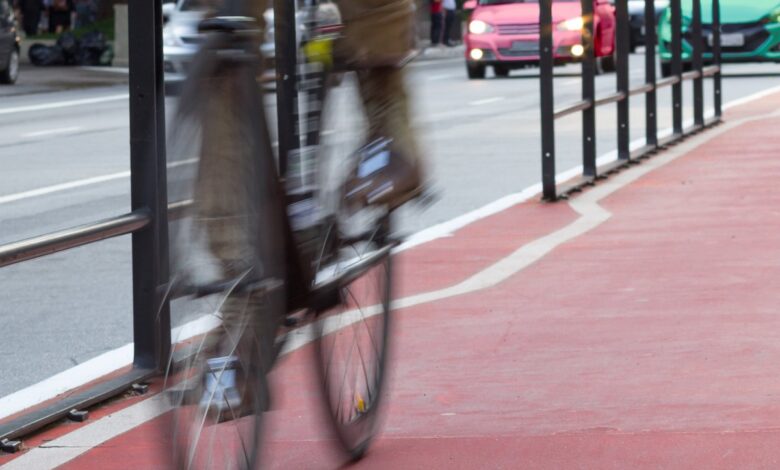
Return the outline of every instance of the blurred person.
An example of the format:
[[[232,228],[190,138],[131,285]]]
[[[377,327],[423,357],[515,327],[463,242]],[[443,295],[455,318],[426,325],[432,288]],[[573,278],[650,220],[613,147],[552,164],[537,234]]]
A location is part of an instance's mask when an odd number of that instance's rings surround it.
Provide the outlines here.
[[[408,58],[414,45],[414,21],[415,5],[414,0],[337,0],[344,27],[343,34],[333,47],[336,62],[356,71],[360,95],[368,122],[368,145],[384,138],[391,155],[386,164],[367,174],[358,168],[354,170],[346,184],[348,203],[352,205],[381,204],[394,208],[422,191],[424,180],[424,166],[411,125],[411,118],[402,62]],[[258,21],[263,22],[263,13],[267,7],[267,0],[250,0],[252,9]],[[437,2],[441,8],[441,0],[432,0]]]
[[[339,65],[356,71],[359,91],[368,123],[367,144],[357,152],[364,160],[367,156],[380,157],[364,165],[362,159],[347,176],[345,202],[353,208],[371,205],[381,205],[394,209],[422,192],[424,181],[423,163],[410,122],[411,118],[402,65],[412,53],[414,34],[414,0],[340,0],[338,4],[344,26],[342,35],[333,43],[333,61]],[[235,158],[246,154],[239,149],[231,150],[231,142],[204,139],[195,186],[198,216],[203,222],[209,249],[218,261],[224,276],[235,277],[246,271],[252,244],[242,224],[243,216],[241,195],[225,189],[242,186],[233,183],[242,180],[246,165]],[[262,299],[250,294],[249,299],[229,297],[221,309],[223,323],[229,328],[236,327],[248,321],[255,323],[278,321],[253,314],[263,312]],[[246,0],[257,22],[263,26],[267,0]],[[231,109],[212,109],[214,127],[231,121]],[[260,347],[264,348],[262,370],[270,370],[273,354],[269,353],[273,342],[263,337]],[[230,93],[226,88],[216,86],[213,93]],[[228,130],[213,135],[230,135]]]
[[[442,43],[448,47],[454,46],[452,39],[452,28],[457,16],[456,8],[457,10],[456,1],[454,0],[442,0],[442,4],[444,12],[444,26]]]
[[[73,0],[51,0],[48,17],[49,22],[48,27],[49,32],[58,34],[68,30],[71,28],[71,17],[74,10]]]
[[[76,18],[75,23],[75,28],[82,28],[91,25],[95,20],[95,18],[97,7],[94,0],[76,0],[75,7]]]
[[[38,34],[39,30],[39,24],[41,20],[41,13],[44,7],[42,0],[19,0],[18,4],[19,8],[22,13],[22,27],[26,36],[33,36]]]
[[[441,42],[442,37],[443,7],[443,0],[430,0],[430,37],[432,46],[438,46]]]

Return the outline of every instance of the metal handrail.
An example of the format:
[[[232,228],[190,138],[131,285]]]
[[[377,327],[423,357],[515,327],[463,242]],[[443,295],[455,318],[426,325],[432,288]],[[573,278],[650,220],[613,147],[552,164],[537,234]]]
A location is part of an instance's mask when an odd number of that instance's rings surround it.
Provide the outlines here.
[[[626,99],[626,94],[622,92],[616,92],[596,99],[595,103],[596,107],[604,105],[618,102]]]
[[[667,87],[672,86],[681,82],[681,77],[677,76],[672,76],[656,81],[656,89],[661,89]]]
[[[0,268],[25,261],[67,250],[115,237],[133,233],[146,227],[151,221],[150,210],[142,209],[124,215],[47,234],[34,237],[0,246]]]
[[[588,109],[594,104],[588,100],[582,100],[571,105],[567,107],[562,108],[554,112],[554,119],[558,119],[568,115]]]

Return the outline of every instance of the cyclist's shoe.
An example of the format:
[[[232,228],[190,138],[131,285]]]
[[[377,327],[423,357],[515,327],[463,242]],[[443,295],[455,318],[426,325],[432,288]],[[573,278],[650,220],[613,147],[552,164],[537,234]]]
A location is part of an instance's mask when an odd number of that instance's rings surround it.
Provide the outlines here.
[[[200,401],[200,407],[208,407],[208,412],[217,423],[236,419],[256,413],[255,391],[253,387],[246,383],[246,379],[239,370],[238,358],[234,356],[210,358],[207,362],[208,368],[204,375],[204,387]],[[267,409],[267,402],[263,408]]]
[[[346,188],[345,198],[348,206],[353,207],[363,207],[369,205],[379,205],[386,206],[392,210],[424,193],[423,174],[420,163],[412,162],[393,151],[391,139],[376,139],[358,152],[360,157],[356,167],[345,184]]]

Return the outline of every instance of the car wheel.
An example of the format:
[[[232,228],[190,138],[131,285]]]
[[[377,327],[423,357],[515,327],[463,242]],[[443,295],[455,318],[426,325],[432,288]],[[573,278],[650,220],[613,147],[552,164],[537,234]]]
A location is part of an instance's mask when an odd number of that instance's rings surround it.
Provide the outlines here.
[[[672,76],[672,64],[669,62],[661,62],[661,75],[664,79],[665,78]]]
[[[469,79],[485,79],[485,65],[471,65],[467,64],[467,71]]]
[[[5,67],[0,74],[0,83],[7,84],[11,84],[15,83],[18,77],[19,73],[19,54],[18,50],[14,49],[9,56],[8,60]]]
[[[510,72],[509,68],[504,66],[497,65],[492,68],[496,77],[508,77]]]

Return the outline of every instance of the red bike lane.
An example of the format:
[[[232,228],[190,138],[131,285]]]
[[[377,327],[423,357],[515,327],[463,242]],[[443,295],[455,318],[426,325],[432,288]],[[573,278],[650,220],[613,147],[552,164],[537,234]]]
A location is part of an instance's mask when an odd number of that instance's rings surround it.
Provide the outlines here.
[[[757,106],[745,105],[728,114],[726,123],[614,176],[570,200],[553,204],[528,201],[476,222],[449,236],[399,254],[400,269],[391,375],[383,433],[358,468],[777,468],[780,454],[780,314],[780,162],[773,134],[780,126],[780,95],[771,95]],[[309,344],[284,357],[273,374],[275,408],[268,413],[264,463],[270,468],[334,468],[343,464],[323,421]],[[165,423],[170,414],[162,414],[107,440],[92,436],[67,445],[84,446],[61,468],[76,469],[165,468],[161,458],[168,444]],[[50,429],[27,443],[44,445],[12,460],[19,468],[38,468],[46,452],[55,453],[62,430]],[[105,420],[124,407],[119,401],[100,420]]]

